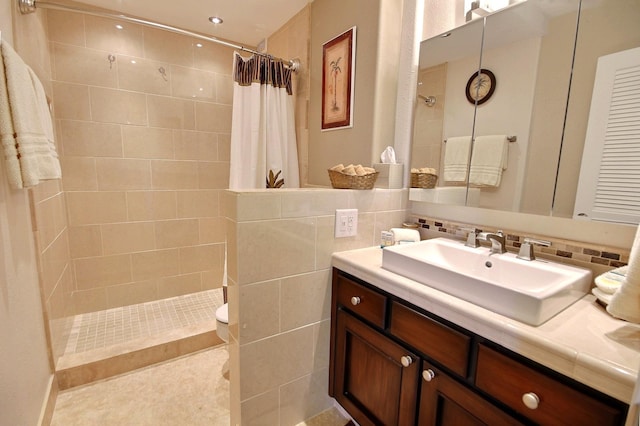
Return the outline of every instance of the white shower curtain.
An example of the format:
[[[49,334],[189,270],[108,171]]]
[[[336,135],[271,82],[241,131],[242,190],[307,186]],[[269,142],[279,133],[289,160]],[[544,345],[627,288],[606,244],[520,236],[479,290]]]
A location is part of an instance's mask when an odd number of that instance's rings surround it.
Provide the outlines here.
[[[234,59],[234,89],[230,160],[230,189],[244,189],[274,187],[298,188],[299,184],[298,157],[297,152],[292,94],[292,71],[285,67],[282,62],[255,55],[249,58],[244,58],[235,52]]]

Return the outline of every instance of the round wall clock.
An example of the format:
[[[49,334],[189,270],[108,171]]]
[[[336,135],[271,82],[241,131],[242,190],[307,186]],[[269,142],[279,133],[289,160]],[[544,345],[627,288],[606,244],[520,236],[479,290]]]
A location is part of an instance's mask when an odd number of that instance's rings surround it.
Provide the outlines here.
[[[470,103],[480,105],[488,101],[495,91],[496,85],[496,79],[494,74],[488,69],[480,69],[480,71],[473,74],[469,79],[467,83],[465,93],[467,98]]]

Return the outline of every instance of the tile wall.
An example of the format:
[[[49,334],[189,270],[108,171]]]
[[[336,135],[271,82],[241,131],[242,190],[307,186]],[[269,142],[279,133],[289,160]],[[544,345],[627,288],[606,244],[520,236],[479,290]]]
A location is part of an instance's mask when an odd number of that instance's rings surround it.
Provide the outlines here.
[[[328,391],[331,256],[333,252],[372,246],[380,243],[380,231],[401,225],[406,218],[407,191],[376,189],[369,191],[320,189],[239,192],[227,191],[223,203],[227,220],[230,323],[231,424],[269,424],[294,425],[330,407]],[[336,208],[355,208],[359,210],[357,236],[337,239],[333,237]]]
[[[231,74],[232,52],[230,48],[151,28],[72,12],[48,11],[48,21],[57,134],[60,145],[64,188],[69,219],[68,242],[72,268],[76,281],[73,296],[76,313],[89,312],[214,288],[221,286],[224,245],[224,225],[219,213],[220,190],[228,187],[229,147],[231,124],[232,85]]]

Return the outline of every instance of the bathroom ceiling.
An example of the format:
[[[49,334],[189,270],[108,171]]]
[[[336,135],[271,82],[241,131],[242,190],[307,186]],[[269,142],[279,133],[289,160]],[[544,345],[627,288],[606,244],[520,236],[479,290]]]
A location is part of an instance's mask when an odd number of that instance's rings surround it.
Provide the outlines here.
[[[79,3],[100,7],[128,15],[165,24],[231,41],[238,44],[255,47],[264,39],[284,24],[312,0],[182,0],[178,1],[172,0],[80,0]],[[210,23],[208,17],[217,16],[224,20],[223,24],[215,25]]]

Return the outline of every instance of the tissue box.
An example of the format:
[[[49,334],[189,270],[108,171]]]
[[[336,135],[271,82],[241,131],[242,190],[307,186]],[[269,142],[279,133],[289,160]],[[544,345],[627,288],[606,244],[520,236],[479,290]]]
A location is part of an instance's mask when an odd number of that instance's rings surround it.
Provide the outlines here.
[[[379,173],[378,178],[374,186],[378,188],[395,189],[401,189],[403,186],[403,164],[378,163],[374,163],[373,168]]]

